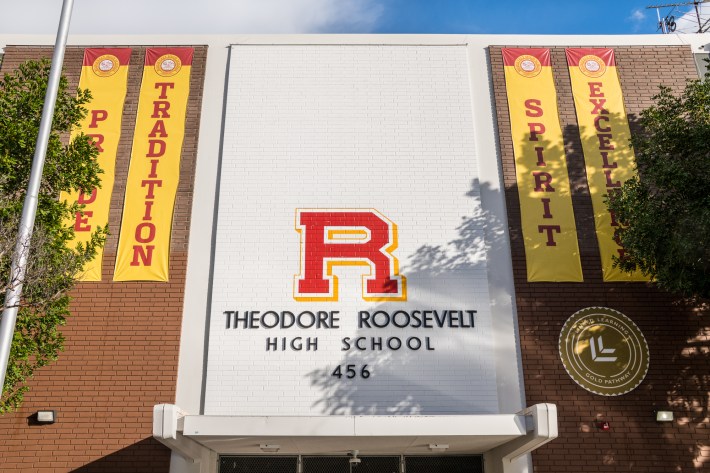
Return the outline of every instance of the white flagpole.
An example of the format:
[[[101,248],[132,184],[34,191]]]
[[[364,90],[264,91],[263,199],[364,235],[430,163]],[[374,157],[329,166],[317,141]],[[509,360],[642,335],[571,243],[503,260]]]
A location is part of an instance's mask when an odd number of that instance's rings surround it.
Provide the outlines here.
[[[30,177],[17,237],[9,279],[9,288],[6,293],[4,307],[0,321],[0,390],[3,389],[22,290],[28,256],[29,247],[36,215],[38,200],[38,196],[54,112],[63,63],[70,21],[74,0],[64,0],[51,65],[48,86],[46,92]]]

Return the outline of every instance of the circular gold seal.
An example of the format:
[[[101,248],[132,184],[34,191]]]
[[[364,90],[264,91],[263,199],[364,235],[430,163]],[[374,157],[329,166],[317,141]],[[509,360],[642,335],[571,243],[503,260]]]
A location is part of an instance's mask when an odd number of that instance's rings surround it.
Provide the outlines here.
[[[625,394],[636,388],[644,379],[648,370],[650,357],[646,339],[633,321],[621,313],[612,309],[600,307],[589,307],[581,310],[572,315],[565,323],[560,334],[559,343],[560,357],[567,372],[574,381],[583,388],[593,393],[606,396],[616,396]]]
[[[602,76],[606,71],[607,66],[603,60],[599,57],[595,55],[584,55],[580,60],[578,66],[582,73],[589,77],[593,77],[594,78]]]
[[[100,56],[93,62],[92,67],[93,72],[97,75],[101,77],[108,77],[114,75],[118,70],[120,66],[120,60],[115,56],[110,54],[106,54]]]
[[[155,70],[158,75],[165,77],[172,76],[176,74],[180,71],[181,67],[181,61],[178,56],[171,54],[167,54],[158,58],[155,64]]]
[[[515,60],[514,67],[517,72],[521,75],[529,78],[537,76],[541,71],[542,67],[540,61],[535,57],[531,55],[521,55]]]

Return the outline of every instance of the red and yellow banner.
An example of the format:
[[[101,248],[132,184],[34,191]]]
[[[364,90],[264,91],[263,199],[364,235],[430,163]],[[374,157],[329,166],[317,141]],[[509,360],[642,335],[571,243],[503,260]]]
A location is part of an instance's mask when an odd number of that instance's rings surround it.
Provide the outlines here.
[[[114,281],[168,281],[170,244],[173,211],[179,179],[180,164],[190,83],[193,48],[147,48],[138,106],[134,137],[114,276]]]
[[[622,257],[624,250],[614,239],[614,229],[619,225],[604,203],[605,196],[617,188],[634,175],[634,155],[630,145],[630,132],[613,50],[609,48],[567,48],[566,52],[576,111],[585,160],[587,176],[593,207],[596,231],[601,256],[604,281],[648,281],[640,272],[629,274],[613,267],[613,256]]]
[[[533,282],[552,281],[581,282],[583,278],[562,133],[559,120],[555,87],[550,62],[550,50],[541,48],[503,48],[504,69],[514,151],[528,279]]]
[[[77,202],[85,207],[67,224],[73,226],[75,233],[74,241],[84,243],[88,242],[92,233],[99,227],[105,226],[108,222],[110,204],[114,182],[116,156],[120,137],[124,103],[126,95],[128,71],[131,48],[92,48],[85,49],[79,87],[83,89],[89,89],[92,95],[92,101],[87,105],[88,111],[87,116],[80,122],[80,126],[72,131],[71,139],[81,132],[91,137],[99,151],[98,163],[103,171],[100,188],[70,193],[62,193],[60,198],[69,202]],[[84,281],[101,281],[103,248],[99,248],[94,259],[86,264],[83,272],[78,279]]]

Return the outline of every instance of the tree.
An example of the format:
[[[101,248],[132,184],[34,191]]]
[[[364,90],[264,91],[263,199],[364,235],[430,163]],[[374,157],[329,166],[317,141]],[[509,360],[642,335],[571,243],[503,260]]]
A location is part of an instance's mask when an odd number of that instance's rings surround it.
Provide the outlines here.
[[[607,205],[623,225],[615,233],[626,251],[625,257],[615,260],[621,269],[629,272],[638,269],[650,276],[660,288],[691,298],[710,298],[710,75],[706,74],[706,81],[688,81],[682,94],[674,95],[668,87],[661,87],[659,94],[654,97],[655,105],[643,111],[640,116],[641,131],[632,136],[632,144],[636,158],[637,177],[627,180],[618,192],[609,195]]]
[[[97,188],[101,171],[97,163],[98,149],[87,136],[80,134],[68,143],[68,133],[86,114],[85,104],[92,98],[88,90],[78,90],[75,94],[69,93],[66,78],[62,77],[60,85],[39,195],[37,215],[32,239],[24,248],[29,258],[5,383],[0,401],[0,414],[18,408],[28,388],[27,381],[37,369],[57,359],[64,339],[59,329],[69,314],[69,292],[84,264],[91,259],[105,240],[106,228],[97,229],[88,245],[72,244],[74,232],[69,220],[81,207],[75,203],[67,203],[59,199],[60,192]],[[10,280],[10,267],[32,163],[49,73],[50,63],[46,60],[25,62],[15,71],[0,78],[0,279],[3,302],[8,287],[19,282]]]

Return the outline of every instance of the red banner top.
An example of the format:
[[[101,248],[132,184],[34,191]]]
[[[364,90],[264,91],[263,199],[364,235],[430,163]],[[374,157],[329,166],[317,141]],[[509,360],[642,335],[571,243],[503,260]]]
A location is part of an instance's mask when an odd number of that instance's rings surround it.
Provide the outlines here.
[[[83,66],[93,66],[96,60],[101,56],[110,55],[118,59],[119,63],[119,66],[128,65],[129,63],[130,57],[132,50],[129,48],[88,48],[84,50]]]
[[[169,55],[175,56],[179,59],[182,66],[190,66],[193,58],[194,48],[182,48],[177,47],[173,48],[149,48],[146,50],[145,61],[145,66],[155,66],[157,61],[164,56]]]
[[[579,66],[581,59],[587,56],[595,56],[603,61],[605,66],[616,66],[615,61],[614,50],[611,48],[567,48],[566,51],[568,66],[573,67]]]
[[[504,61],[504,66],[514,66],[518,58],[523,55],[527,55],[535,57],[539,61],[541,66],[550,66],[550,50],[547,48],[502,48],[503,59]]]

